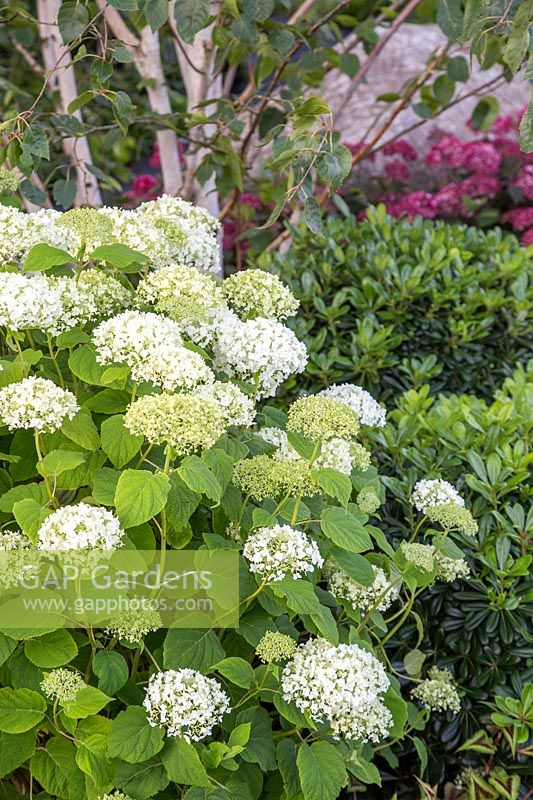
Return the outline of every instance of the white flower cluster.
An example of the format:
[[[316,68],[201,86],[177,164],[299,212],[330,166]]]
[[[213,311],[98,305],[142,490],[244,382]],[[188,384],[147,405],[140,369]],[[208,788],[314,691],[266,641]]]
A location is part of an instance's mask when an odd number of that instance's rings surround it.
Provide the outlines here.
[[[461,708],[461,702],[452,675],[449,670],[432,667],[429,671],[429,678],[418,684],[411,692],[412,697],[417,699],[426,709],[440,711],[449,710],[453,713],[458,713]]]
[[[0,207],[0,222],[2,229],[0,240],[0,263],[23,262],[30,249],[39,242],[64,249],[75,257],[81,254],[88,261],[97,246],[119,242],[147,256],[155,269],[174,264],[193,266],[208,271],[217,271],[219,262],[219,248],[216,235],[220,223],[204,209],[177,198],[164,195],[156,200],[142,204],[135,210],[107,207],[96,209],[77,208],[62,214],[52,210],[43,210],[30,214],[5,206]]]
[[[20,211],[14,207],[0,204],[0,228],[2,232],[0,239],[0,265],[23,262],[30,249],[38,243],[45,242],[52,246],[65,249],[68,238],[65,232],[56,224],[61,217],[61,213],[51,210],[43,209],[31,214]]]
[[[124,363],[130,367],[132,379],[137,382],[148,381],[168,391],[179,389],[191,389],[199,383],[214,381],[214,375],[201,356],[185,347],[177,324],[168,318],[152,313],[144,313],[137,311],[127,311],[101,323],[93,333],[97,361],[102,364],[115,363]]]
[[[235,384],[230,381],[224,382],[218,381],[196,387],[191,394],[211,401],[220,407],[224,415],[227,425],[232,426],[237,426],[248,427],[253,424],[256,412],[254,404],[251,398],[247,395]]]
[[[177,670],[170,670],[153,674],[149,680],[143,705],[147,713],[148,721],[152,727],[161,726],[166,728],[167,736],[182,737],[188,742],[200,740],[209,735],[225,714],[230,711],[230,699],[216,680],[206,677],[199,672],[192,669],[185,668]]]
[[[331,468],[345,475],[351,475],[354,463],[352,443],[337,436],[322,442],[320,453],[313,463],[313,469]],[[271,456],[275,459],[281,461],[295,461],[302,458],[290,443],[286,431],[272,427],[257,430],[256,435],[277,448]]]
[[[436,569],[436,579],[446,582],[452,582],[457,579],[469,577],[470,572],[469,566],[463,558],[454,558],[448,557],[440,553],[434,545],[427,545],[419,543],[415,543],[403,542],[400,547],[403,554],[408,562],[412,563],[427,572]]]
[[[32,376],[15,383],[10,384],[0,389],[0,418],[11,429],[29,429],[33,428],[39,431],[53,432],[61,428],[65,418],[71,419],[79,412],[79,407],[75,397],[70,391],[63,390],[50,380],[38,377]]]
[[[78,691],[87,685],[78,673],[66,668],[53,669],[50,673],[45,673],[40,686],[44,694],[51,699],[56,699],[61,703],[65,703],[74,700]]]
[[[275,275],[259,270],[248,269],[231,275],[224,281],[223,288],[224,294],[234,310],[243,319],[259,317],[281,321],[295,314],[299,306],[299,302],[288,287]]]
[[[384,427],[386,423],[386,409],[381,405],[365,390],[358,386],[346,383],[338,385],[334,384],[326,389],[320,392],[319,395],[326,396],[344,404],[351,408],[357,416],[361,424],[371,427]]]
[[[17,272],[0,272],[0,323],[13,331],[38,328],[49,334],[56,335],[69,329],[110,315],[130,304],[132,295],[121,283],[101,270],[91,269],[82,272],[78,277],[50,277],[40,274],[25,274]]]
[[[178,393],[170,395],[145,395],[130,405],[124,417],[124,426],[134,434],[145,436],[152,444],[169,444],[178,455],[186,455],[200,449],[212,447],[224,432],[228,424],[222,407],[213,402],[200,397]]]
[[[453,485],[442,479],[424,479],[417,482],[414,487],[412,495],[412,502],[416,509],[425,514],[429,508],[452,504],[464,507],[465,503]]]
[[[149,608],[140,608],[137,610],[128,610],[124,611],[118,616],[110,621],[106,629],[106,633],[112,636],[126,641],[132,643],[140,643],[148,633],[157,630],[162,627],[162,621],[158,612]]]
[[[292,374],[302,372],[305,368],[307,361],[307,351],[305,346],[288,327],[279,322],[263,318],[258,318],[242,322],[236,315],[231,314],[225,316],[218,329],[213,348],[215,359],[215,368],[223,370],[231,377],[236,377],[257,385],[257,398],[272,397],[281,383]]]
[[[298,648],[294,657],[284,668],[281,680],[284,699],[295,704],[303,712],[308,712],[315,722],[328,723],[335,737],[364,742],[376,742],[386,736],[392,724],[392,715],[383,702],[383,695],[389,687],[389,680],[381,663],[369,652],[354,644],[342,644],[335,646],[322,639],[313,639]]]
[[[12,588],[20,586],[20,580],[26,567],[30,567],[35,571],[37,568],[38,558],[36,558],[35,551],[31,549],[30,541],[27,536],[20,531],[4,530],[0,535],[0,587],[4,589]]]
[[[40,550],[112,550],[120,546],[124,533],[117,518],[106,508],[94,506],[81,502],[76,505],[65,506],[56,510],[45,519],[37,534],[38,541],[37,546]]]
[[[243,556],[248,560],[250,571],[258,574],[266,580],[270,582],[280,581],[288,574],[296,579],[322,565],[323,559],[315,542],[311,540],[303,533],[287,525],[275,525],[270,528],[259,528],[248,537],[243,549]]]
[[[208,345],[215,335],[218,324],[229,311],[222,289],[212,275],[201,273],[195,268],[174,265],[149,273],[137,286],[137,296],[138,302],[151,305],[174,320],[182,331],[195,343],[202,346]]]
[[[350,577],[333,561],[328,561],[326,568],[329,584],[329,588],[333,595],[347,599],[353,607],[362,611],[367,611],[373,608],[381,612],[387,610],[398,596],[399,592],[399,585],[392,585],[382,568],[372,565],[374,580],[370,586],[362,585]]]

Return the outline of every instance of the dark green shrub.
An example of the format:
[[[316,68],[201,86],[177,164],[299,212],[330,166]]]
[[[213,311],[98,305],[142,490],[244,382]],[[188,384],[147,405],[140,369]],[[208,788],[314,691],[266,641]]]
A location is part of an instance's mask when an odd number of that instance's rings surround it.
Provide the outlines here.
[[[429,771],[434,783],[452,768],[456,757],[459,765],[466,754],[454,755],[460,744],[472,736],[490,720],[489,702],[497,695],[519,697],[524,685],[533,679],[533,651],[527,631],[533,612],[530,570],[533,515],[529,477],[533,455],[529,444],[533,427],[533,362],[527,371],[520,367],[503,385],[490,404],[473,396],[429,397],[429,385],[402,394],[390,416],[390,424],[372,436],[381,463],[380,472],[386,474],[387,502],[381,513],[381,526],[399,540],[408,537],[409,502],[405,487],[420,474],[447,475],[459,489],[481,526],[476,545],[465,538],[464,549],[470,552],[471,579],[451,584],[438,583],[416,608],[420,623],[402,627],[401,638],[391,639],[391,648],[400,670],[403,656],[415,647],[438,654],[438,662],[451,669],[465,693],[461,713],[447,721],[435,716],[432,729],[424,734],[430,755]],[[518,760],[512,767],[522,773],[527,768]]]
[[[354,381],[366,387],[382,400],[395,396],[399,389],[416,388],[431,380],[431,391],[472,392],[487,398],[513,370],[516,361],[528,357],[528,316],[531,312],[531,295],[527,296],[530,250],[521,247],[515,237],[496,229],[486,232],[470,227],[416,219],[412,222],[392,220],[381,207],[369,210],[367,220],[329,218],[321,240],[302,229],[295,232],[290,250],[284,255],[262,255],[261,266],[274,271],[290,284],[303,305],[296,324],[297,334],[306,341],[311,352],[304,388],[316,390],[337,381]]]

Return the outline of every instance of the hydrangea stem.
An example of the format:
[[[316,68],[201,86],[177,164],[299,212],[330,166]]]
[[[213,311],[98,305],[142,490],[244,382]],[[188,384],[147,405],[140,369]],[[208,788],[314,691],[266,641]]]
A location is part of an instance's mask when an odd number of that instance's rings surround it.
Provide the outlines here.
[[[39,431],[34,428],[34,436],[35,448],[39,465],[41,466],[41,472],[46,489],[51,505],[56,508],[58,507],[58,503],[55,497],[54,492],[51,486],[44,467],[43,466],[43,458]]]

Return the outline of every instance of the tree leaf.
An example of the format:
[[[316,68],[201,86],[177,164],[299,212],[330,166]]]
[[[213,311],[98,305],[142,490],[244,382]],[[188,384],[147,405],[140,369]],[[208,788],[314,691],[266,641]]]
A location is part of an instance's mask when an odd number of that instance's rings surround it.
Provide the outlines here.
[[[118,481],[115,496],[115,504],[118,516],[122,524],[126,528],[137,526],[151,519],[159,513],[165,505],[169,490],[169,481],[168,476],[161,474],[153,474],[147,471],[140,471],[129,469],[123,472]]]
[[[161,753],[161,759],[165,767],[169,779],[175,783],[182,785],[204,787],[208,788],[212,785],[196,751],[192,744],[187,743],[182,737],[168,739]]]
[[[311,745],[303,744],[299,747],[297,758],[297,764],[300,782],[305,800],[337,800],[340,790],[346,780],[346,771],[342,757],[333,745],[326,742],[316,742]]]
[[[43,242],[32,247],[29,251],[24,262],[23,271],[28,272],[42,272],[46,271],[52,267],[62,265],[73,262],[73,257],[67,252],[59,248],[53,247]]]
[[[348,511],[344,509],[335,507],[328,507],[322,512],[321,519],[321,528],[324,535],[340,547],[351,552],[357,553],[372,549],[372,542],[368,533],[364,530],[364,526]]]
[[[107,694],[113,696],[122,688],[128,679],[129,675],[128,667],[124,656],[118,652],[105,650],[100,650],[95,655],[92,666],[93,672],[98,677],[98,688]]]
[[[89,716],[96,714],[110,702],[112,698],[93,686],[85,686],[77,691],[74,699],[63,704],[64,713],[69,717],[76,719],[83,719]]]
[[[64,43],[67,44],[78,38],[83,32],[89,21],[89,12],[86,6],[74,0],[68,0],[60,5],[58,16],[58,23],[60,32]]]
[[[108,456],[115,467],[119,469],[128,463],[139,451],[145,437],[132,434],[129,430],[124,427],[123,420],[123,415],[114,415],[103,421],[101,427],[101,437],[102,449]]]
[[[108,755],[113,758],[118,758],[133,764],[147,761],[157,754],[163,748],[164,738],[164,732],[162,728],[150,726],[144,708],[137,706],[130,706],[124,711],[120,712],[113,721],[109,735],[107,749]]]
[[[70,662],[78,654],[78,648],[72,636],[64,628],[48,633],[38,638],[31,639],[26,642],[24,648],[25,653],[29,660],[36,665],[42,668],[51,669],[61,666]]]
[[[224,650],[216,634],[212,631],[185,629],[169,629],[165,639],[163,653],[163,662],[166,669],[190,668],[206,673],[210,671],[213,665],[221,661],[225,655]]]
[[[44,717],[47,705],[45,699],[35,691],[24,688],[20,689],[2,688],[0,692],[0,730],[12,734],[22,733],[32,728],[40,722]]]
[[[219,502],[222,496],[223,490],[218,480],[201,458],[195,455],[191,455],[184,458],[177,472],[187,486],[192,490],[201,494],[205,494],[215,502]]]
[[[206,27],[209,21],[209,11],[210,9],[209,0],[176,0],[174,8],[174,15],[177,27],[181,36],[186,43],[192,44],[195,36],[199,31]]]

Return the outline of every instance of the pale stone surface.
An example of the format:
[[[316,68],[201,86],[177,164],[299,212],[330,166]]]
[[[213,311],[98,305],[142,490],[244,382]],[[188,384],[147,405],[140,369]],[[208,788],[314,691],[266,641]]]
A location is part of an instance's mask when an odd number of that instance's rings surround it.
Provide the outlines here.
[[[387,92],[400,92],[406,81],[420,73],[434,51],[446,44],[446,37],[437,26],[404,24],[388,43],[368,73],[364,81],[352,90],[350,78],[336,71],[329,74],[325,80],[323,94],[335,112],[335,128],[341,131],[341,141],[356,143],[368,137],[368,130],[377,112],[393,108],[392,104],[376,102],[376,97]],[[452,132],[460,138],[470,138],[473,134],[466,124],[480,97],[473,96],[444,112],[437,118],[414,130],[408,137],[416,145],[421,145],[436,127]],[[500,103],[500,114],[506,114],[527,104],[529,96],[529,82],[518,75],[514,80],[489,93],[497,97]],[[469,92],[501,74],[501,67],[497,66],[482,72],[474,60],[469,81],[463,84],[458,84],[461,94]],[[400,113],[387,133],[386,138],[398,133],[421,119],[409,107]],[[363,62],[366,56],[362,50],[354,50]],[[453,54],[462,54],[458,48]]]

